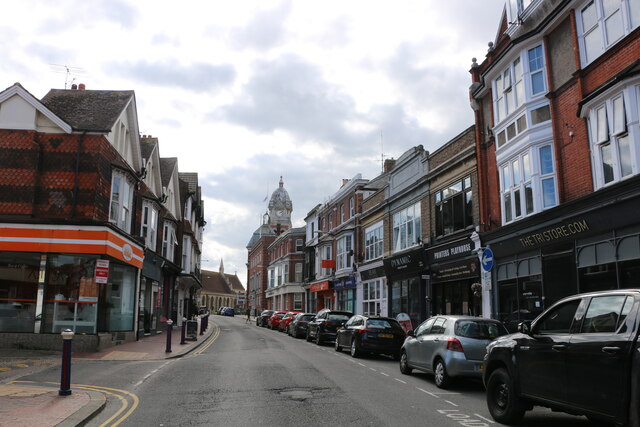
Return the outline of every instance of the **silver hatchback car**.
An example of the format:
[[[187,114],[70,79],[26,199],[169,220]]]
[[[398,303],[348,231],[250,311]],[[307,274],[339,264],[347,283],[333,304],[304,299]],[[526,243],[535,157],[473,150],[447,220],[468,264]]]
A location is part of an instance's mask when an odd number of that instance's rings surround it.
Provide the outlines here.
[[[450,383],[452,377],[464,376],[482,378],[483,362],[486,351],[486,346],[497,337],[508,334],[507,330],[503,324],[496,320],[477,317],[444,315],[437,315],[428,319],[417,327],[414,331],[410,331],[401,351],[400,370],[403,374],[410,374],[415,369],[434,374],[435,384],[441,388],[446,388]]]

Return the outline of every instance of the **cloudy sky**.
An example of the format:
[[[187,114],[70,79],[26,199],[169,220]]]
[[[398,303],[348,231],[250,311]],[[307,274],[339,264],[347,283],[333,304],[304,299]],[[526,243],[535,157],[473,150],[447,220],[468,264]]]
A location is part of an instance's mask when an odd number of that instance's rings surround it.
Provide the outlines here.
[[[308,211],[338,190],[341,180],[358,174],[371,179],[381,172],[381,156],[396,158],[409,148],[421,144],[428,150],[435,150],[474,122],[468,99],[470,58],[484,59],[488,41],[494,40],[505,0],[286,0],[188,1],[104,0],[2,1],[3,23],[0,29],[0,90],[18,82],[40,99],[51,89],[84,82],[87,89],[135,90],[141,133],[159,137],[161,157],[177,157],[181,172],[198,172],[205,199],[206,221],[203,268],[217,271],[222,258],[227,274],[236,272],[246,285],[246,245],[266,208],[265,197],[275,190],[281,175],[294,204],[293,225],[301,226]]]

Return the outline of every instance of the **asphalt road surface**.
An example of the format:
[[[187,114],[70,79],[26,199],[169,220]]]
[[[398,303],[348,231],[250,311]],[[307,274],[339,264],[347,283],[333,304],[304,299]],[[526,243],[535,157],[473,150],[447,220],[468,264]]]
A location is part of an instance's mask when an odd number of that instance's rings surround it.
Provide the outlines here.
[[[434,385],[432,376],[414,372],[412,376],[401,375],[396,361],[382,356],[354,359],[346,352],[338,354],[330,343],[320,346],[248,323],[240,316],[233,318],[216,316],[211,319],[220,329],[220,334],[193,353],[179,359],[156,361],[79,361],[72,366],[72,383],[91,386],[107,394],[108,407],[87,425],[92,426],[110,425],[133,426],[369,426],[430,426],[475,427],[498,426],[491,418],[486,408],[484,390],[480,381],[458,381],[450,390],[441,390]],[[522,426],[566,427],[591,425],[586,418],[552,412],[542,407],[525,415]],[[49,369],[25,378],[37,382],[59,382],[59,370]]]

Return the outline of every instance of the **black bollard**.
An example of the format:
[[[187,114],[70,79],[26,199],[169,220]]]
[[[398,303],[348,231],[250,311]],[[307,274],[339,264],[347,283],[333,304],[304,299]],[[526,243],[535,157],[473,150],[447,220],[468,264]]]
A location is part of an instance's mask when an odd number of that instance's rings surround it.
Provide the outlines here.
[[[172,329],[173,321],[169,318],[166,323],[167,325],[167,336],[166,349],[166,353],[170,353],[172,352],[171,347]]]
[[[60,396],[69,396],[72,392],[70,388],[71,364],[71,357],[72,339],[74,335],[73,331],[69,329],[65,329],[61,333],[63,341],[63,347],[61,371],[61,379],[59,393]]]
[[[186,344],[186,326],[187,320],[184,316],[183,319],[181,333],[181,340],[180,344],[182,345]]]

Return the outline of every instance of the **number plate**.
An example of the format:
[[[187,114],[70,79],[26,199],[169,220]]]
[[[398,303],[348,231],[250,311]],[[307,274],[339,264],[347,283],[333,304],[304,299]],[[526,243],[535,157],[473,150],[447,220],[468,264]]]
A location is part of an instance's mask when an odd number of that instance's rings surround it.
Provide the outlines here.
[[[389,334],[382,333],[378,335],[380,338],[393,338],[393,334]]]

